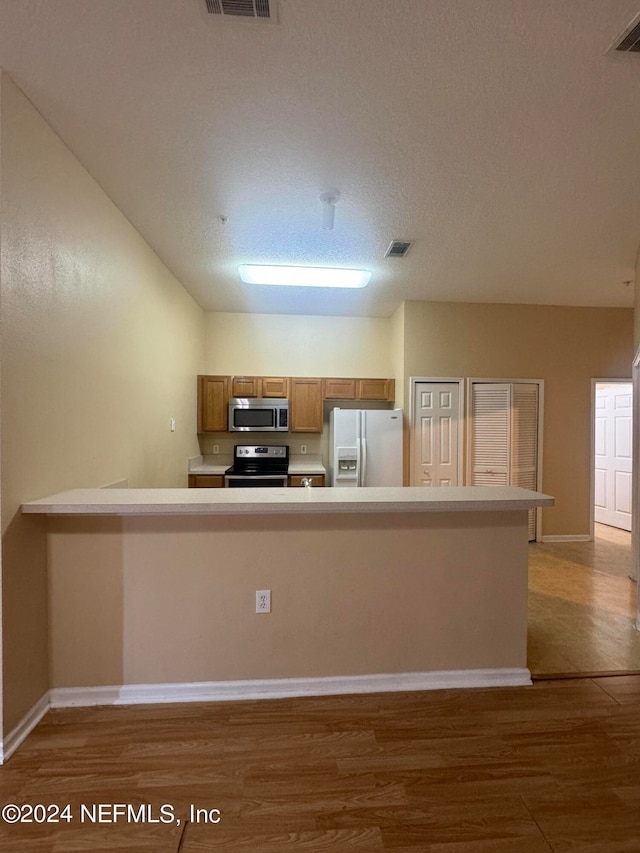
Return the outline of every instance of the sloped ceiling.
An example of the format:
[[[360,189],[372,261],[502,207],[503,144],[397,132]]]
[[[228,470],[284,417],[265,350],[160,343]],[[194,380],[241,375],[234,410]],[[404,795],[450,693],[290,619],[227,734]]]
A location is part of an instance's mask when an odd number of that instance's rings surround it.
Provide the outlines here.
[[[640,54],[616,56],[606,51],[640,10],[640,0],[281,0],[278,25],[214,20],[203,13],[203,0],[0,0],[0,63],[193,296],[207,310],[387,316],[405,299],[609,306],[631,306],[633,273],[640,236]],[[359,292],[255,288],[240,284],[236,267],[245,262],[330,265],[372,269],[371,285]],[[321,229],[320,193],[335,187],[341,192],[333,231]],[[383,259],[392,238],[416,241],[406,259]]]

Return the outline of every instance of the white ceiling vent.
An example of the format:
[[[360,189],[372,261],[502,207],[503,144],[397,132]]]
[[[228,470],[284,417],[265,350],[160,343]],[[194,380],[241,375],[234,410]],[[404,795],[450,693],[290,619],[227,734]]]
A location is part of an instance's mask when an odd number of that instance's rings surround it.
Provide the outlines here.
[[[204,3],[206,14],[214,20],[243,21],[251,20],[264,23],[277,23],[277,0],[200,0]]]
[[[638,14],[625,29],[621,35],[614,42],[608,52],[631,53],[640,53],[640,14]]]
[[[413,244],[412,241],[407,241],[393,240],[390,244],[384,256],[384,257],[397,258],[405,257],[409,250]]]

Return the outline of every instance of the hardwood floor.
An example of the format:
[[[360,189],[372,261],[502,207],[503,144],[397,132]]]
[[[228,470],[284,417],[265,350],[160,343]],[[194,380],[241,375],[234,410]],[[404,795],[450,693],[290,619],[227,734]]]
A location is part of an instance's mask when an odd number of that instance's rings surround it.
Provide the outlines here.
[[[583,674],[629,671],[640,671],[640,633],[635,629],[637,585],[628,579],[632,568],[631,533],[597,524],[595,542],[573,542],[530,545],[529,570],[529,615],[528,666],[534,675]]]
[[[640,850],[640,677],[540,681],[531,687],[311,698],[255,702],[73,709],[50,712],[0,773],[0,802],[71,805],[73,822],[47,825],[0,825],[0,850],[23,853],[104,853],[108,851],[162,853],[280,853],[285,850],[420,853],[544,853],[566,851],[609,853]],[[79,822],[81,803],[148,804],[156,817],[162,804],[173,804],[181,825]],[[190,805],[220,811],[219,825],[188,821]]]

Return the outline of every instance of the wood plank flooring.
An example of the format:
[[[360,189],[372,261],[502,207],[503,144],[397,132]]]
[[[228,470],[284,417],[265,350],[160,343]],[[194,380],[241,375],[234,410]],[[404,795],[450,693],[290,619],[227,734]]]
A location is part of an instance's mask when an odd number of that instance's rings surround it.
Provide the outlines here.
[[[628,578],[632,569],[631,534],[608,526],[597,524],[595,542],[570,542],[529,545],[529,610],[528,665],[534,675],[539,676],[576,673],[589,674],[607,672],[640,671],[640,633],[635,629],[637,585]]]
[[[619,853],[640,850],[640,677],[540,681],[531,687],[329,697],[229,703],[52,710],[0,772],[0,803],[72,805],[74,822],[48,825],[0,825],[0,850],[46,853],[128,853],[280,853],[287,850],[416,853]],[[156,816],[163,804],[173,804],[181,825],[80,823],[79,805],[101,803],[148,804]],[[221,811],[217,825],[189,821],[189,805]]]

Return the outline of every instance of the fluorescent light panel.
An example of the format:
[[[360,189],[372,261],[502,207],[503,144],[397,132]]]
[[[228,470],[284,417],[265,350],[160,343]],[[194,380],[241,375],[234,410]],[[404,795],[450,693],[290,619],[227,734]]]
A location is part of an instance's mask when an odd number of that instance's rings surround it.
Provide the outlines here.
[[[371,271],[335,268],[306,267],[244,264],[239,266],[239,273],[243,283],[252,284],[332,288],[364,288],[368,283],[371,276]]]

